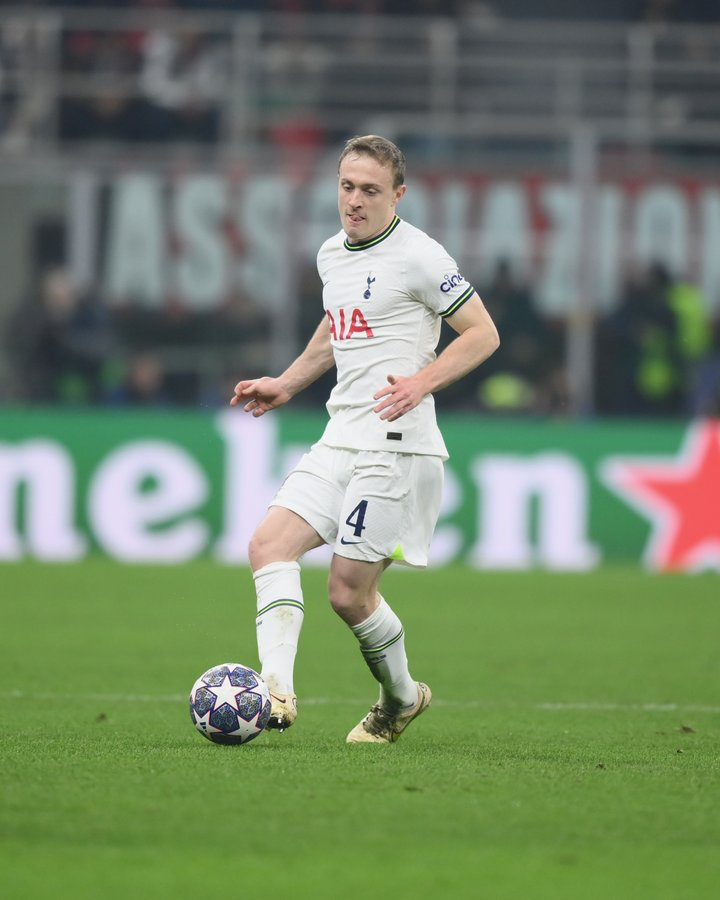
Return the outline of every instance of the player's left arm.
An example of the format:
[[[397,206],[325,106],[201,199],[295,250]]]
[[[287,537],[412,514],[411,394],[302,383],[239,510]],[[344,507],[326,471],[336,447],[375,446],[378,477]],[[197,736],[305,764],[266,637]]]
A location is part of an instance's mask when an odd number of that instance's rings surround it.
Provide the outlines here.
[[[458,335],[432,363],[411,376],[388,375],[389,385],[376,393],[373,398],[379,402],[374,409],[382,420],[394,421],[417,406],[425,396],[448,386],[473,370],[491,355],[499,347],[499,336],[496,328],[480,297],[475,293],[457,311],[446,319]]]

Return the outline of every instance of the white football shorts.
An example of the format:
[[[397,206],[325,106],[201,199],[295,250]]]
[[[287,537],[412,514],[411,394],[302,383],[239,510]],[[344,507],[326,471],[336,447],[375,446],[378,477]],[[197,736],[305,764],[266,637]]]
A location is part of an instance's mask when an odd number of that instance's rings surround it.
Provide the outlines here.
[[[443,465],[440,457],[382,451],[362,451],[333,448],[318,441],[287,476],[271,504],[289,509],[304,518],[339,556],[373,563],[387,558],[411,566],[426,567],[429,546],[439,513],[443,482]]]

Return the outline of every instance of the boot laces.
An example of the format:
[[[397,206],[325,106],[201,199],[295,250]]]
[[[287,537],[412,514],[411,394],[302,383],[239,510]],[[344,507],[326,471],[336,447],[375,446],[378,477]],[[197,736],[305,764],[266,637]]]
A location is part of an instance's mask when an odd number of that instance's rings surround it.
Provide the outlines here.
[[[389,712],[380,705],[375,705],[370,710],[363,723],[365,730],[374,735],[380,735],[392,732],[397,716]]]

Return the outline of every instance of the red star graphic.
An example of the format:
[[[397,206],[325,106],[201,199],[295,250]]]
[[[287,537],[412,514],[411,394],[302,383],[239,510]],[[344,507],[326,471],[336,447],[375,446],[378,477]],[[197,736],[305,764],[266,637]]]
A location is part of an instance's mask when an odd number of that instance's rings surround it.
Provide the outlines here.
[[[645,564],[652,569],[662,571],[695,571],[711,568],[720,569],[720,419],[696,423],[689,429],[683,447],[678,455],[672,458],[612,458],[603,465],[603,475],[607,484],[653,523],[652,533],[644,554]]]

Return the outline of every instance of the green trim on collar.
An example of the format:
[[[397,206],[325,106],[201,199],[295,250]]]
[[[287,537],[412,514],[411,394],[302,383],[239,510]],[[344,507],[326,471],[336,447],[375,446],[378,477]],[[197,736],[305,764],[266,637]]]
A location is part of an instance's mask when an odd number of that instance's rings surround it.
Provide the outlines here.
[[[358,251],[368,249],[376,245],[386,239],[397,227],[401,220],[396,214],[393,219],[386,229],[376,236],[366,241],[354,244],[349,243],[346,236],[344,244],[345,249],[352,251]]]

